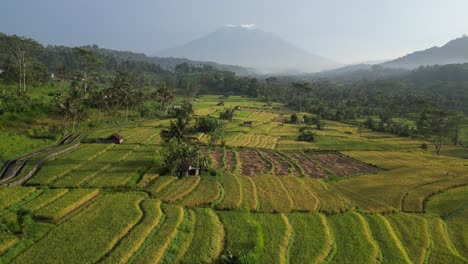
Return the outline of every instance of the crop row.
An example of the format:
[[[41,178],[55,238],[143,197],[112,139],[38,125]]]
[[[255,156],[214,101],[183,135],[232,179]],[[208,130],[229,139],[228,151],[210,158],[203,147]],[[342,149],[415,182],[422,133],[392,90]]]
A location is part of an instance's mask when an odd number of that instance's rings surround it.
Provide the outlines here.
[[[224,172],[222,176],[213,176],[191,177],[180,179],[170,176],[160,176],[145,189],[155,197],[169,203],[175,203],[190,208],[204,206],[214,206],[223,210],[244,208],[250,211],[269,212],[282,212],[286,213],[291,211],[310,212],[319,211],[332,214],[346,211],[353,208],[352,202],[319,180],[310,178],[301,178],[294,176],[286,176],[278,177],[266,175],[260,176],[240,176]]]
[[[109,149],[113,147],[113,145],[95,144],[87,144],[73,151],[62,156],[60,156],[53,160],[45,162],[42,166],[38,173],[27,182],[27,184],[38,185],[46,185],[50,184],[68,174],[70,171],[75,170],[84,165],[88,162],[97,158],[104,153]]]
[[[97,201],[81,212],[50,231],[41,239],[15,258],[12,263],[33,263],[39,260],[43,263],[57,263],[57,261],[64,263],[94,263],[102,257],[115,246],[115,245],[139,220],[143,216],[138,205],[145,197],[140,193],[120,193],[100,196]]]
[[[329,216],[316,213],[299,213],[277,214],[251,213],[243,211],[214,211],[209,208],[184,209],[176,205],[162,205],[159,200],[145,199],[145,194],[128,192],[117,194],[103,194],[91,205],[52,229],[41,239],[30,246],[13,259],[12,263],[28,263],[39,257],[44,263],[57,262],[77,263],[88,262],[123,263],[212,263],[220,258],[237,257],[247,262],[262,263],[315,263],[319,262],[348,263],[350,255],[355,263],[465,263],[457,240],[452,246],[452,240],[443,221],[432,216],[403,213],[383,215],[362,214],[351,212]],[[0,249],[4,251],[19,241],[13,236],[3,236],[0,240]],[[6,260],[2,254],[0,250],[0,260]]]
[[[119,146],[116,146],[105,152],[101,155],[92,160],[88,161],[77,169],[71,171],[64,176],[53,183],[53,186],[58,187],[78,187],[84,185],[91,180],[100,173],[108,169],[115,163],[125,159],[133,151],[136,146],[128,145],[123,145]]]
[[[55,221],[59,219],[68,214],[92,199],[98,195],[99,190],[95,189],[77,189],[69,192],[59,198],[48,204],[40,208],[34,212],[35,217],[39,219],[45,219]]]

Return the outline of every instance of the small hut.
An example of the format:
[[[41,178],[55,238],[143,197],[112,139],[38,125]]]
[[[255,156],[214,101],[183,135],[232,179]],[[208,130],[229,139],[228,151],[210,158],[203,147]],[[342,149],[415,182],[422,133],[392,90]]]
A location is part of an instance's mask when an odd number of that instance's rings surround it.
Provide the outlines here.
[[[115,133],[113,134],[106,139],[106,142],[109,143],[122,144],[123,142],[123,136],[119,135],[121,134]]]
[[[252,127],[253,123],[253,121],[246,121],[242,124],[247,127]]]
[[[176,172],[176,176],[180,178],[182,177],[193,176],[198,176],[199,174],[199,168],[191,166],[188,162],[181,162],[177,168]]]
[[[234,110],[241,110],[241,107],[240,106],[236,106],[235,105]]]

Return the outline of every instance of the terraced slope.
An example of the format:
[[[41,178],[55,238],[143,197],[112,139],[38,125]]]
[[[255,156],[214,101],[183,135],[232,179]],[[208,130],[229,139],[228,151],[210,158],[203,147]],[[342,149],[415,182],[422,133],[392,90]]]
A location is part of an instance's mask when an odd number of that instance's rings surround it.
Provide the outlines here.
[[[275,122],[278,112],[257,99],[232,96],[225,100],[225,107],[241,106],[242,110],[235,112],[234,121],[225,123],[225,146],[203,147],[203,152],[213,157],[213,166],[209,172],[197,177],[179,178],[167,175],[161,168],[160,130],[168,126],[170,119],[150,120],[134,124],[94,130],[87,136],[89,140],[117,132],[126,137],[122,145],[84,143],[71,151],[46,161],[37,173],[22,186],[0,186],[0,263],[75,263],[468,263],[468,188],[468,162],[464,159],[435,154],[418,148],[424,141],[368,131],[358,132],[354,125],[328,121],[325,129],[317,132],[317,142],[296,142],[298,125]],[[196,112],[216,115],[225,108],[216,105],[219,101],[218,96],[204,96],[196,106]],[[243,121],[253,121],[253,127],[244,126]],[[208,137],[197,135],[201,142],[206,142]],[[459,152],[466,150],[457,146],[449,146]]]

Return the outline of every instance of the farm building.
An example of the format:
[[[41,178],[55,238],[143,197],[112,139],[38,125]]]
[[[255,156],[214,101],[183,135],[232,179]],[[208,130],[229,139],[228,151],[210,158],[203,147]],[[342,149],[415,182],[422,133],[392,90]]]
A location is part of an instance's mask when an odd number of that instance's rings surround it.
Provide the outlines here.
[[[240,106],[236,106],[235,105],[234,110],[241,110],[241,107]]]
[[[253,121],[245,121],[243,124],[243,125],[248,127],[252,127],[253,123]]]
[[[106,138],[100,138],[96,139],[96,143],[109,143],[122,144],[124,137],[117,133],[115,133],[110,136]]]
[[[182,162],[177,168],[176,172],[176,176],[180,178],[180,177],[193,176],[198,176],[199,174],[199,168],[191,166],[190,164],[186,162]]]

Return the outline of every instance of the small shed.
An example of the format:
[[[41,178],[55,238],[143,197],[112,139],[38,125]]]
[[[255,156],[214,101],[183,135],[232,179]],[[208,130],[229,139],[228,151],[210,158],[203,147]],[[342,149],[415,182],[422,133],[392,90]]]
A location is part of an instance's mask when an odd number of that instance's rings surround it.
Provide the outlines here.
[[[185,162],[182,162],[177,168],[176,172],[176,176],[180,178],[182,177],[193,176],[198,176],[199,174],[199,168],[191,166],[191,165]]]
[[[245,121],[243,124],[243,125],[248,127],[252,127],[253,123],[253,121]]]
[[[201,101],[197,98],[192,99],[197,102]]]
[[[109,143],[122,144],[124,137],[117,133],[115,133],[110,136],[106,138],[96,138],[96,143]]]
[[[235,105],[234,110],[241,110],[241,107],[240,106],[236,106]]]

